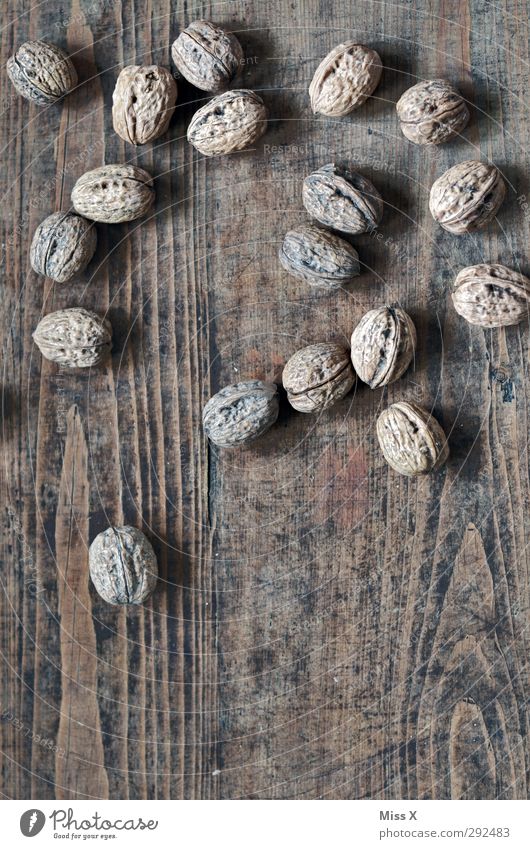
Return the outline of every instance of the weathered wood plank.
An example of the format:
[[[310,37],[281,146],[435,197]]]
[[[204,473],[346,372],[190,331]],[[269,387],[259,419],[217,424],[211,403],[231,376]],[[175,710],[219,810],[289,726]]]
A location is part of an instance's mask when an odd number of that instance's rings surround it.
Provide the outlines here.
[[[97,684],[96,671],[97,659],[95,634],[89,590],[88,559],[87,543],[89,524],[88,454],[83,424],[76,406],[68,410],[65,449],[57,507],[55,548],[57,561],[59,594],[58,613],[60,621],[61,657],[61,696],[59,728],[57,734],[56,772],[55,785],[58,798],[67,798],[72,791],[76,798],[87,797],[108,798],[109,787],[104,765],[104,758],[97,698]]]

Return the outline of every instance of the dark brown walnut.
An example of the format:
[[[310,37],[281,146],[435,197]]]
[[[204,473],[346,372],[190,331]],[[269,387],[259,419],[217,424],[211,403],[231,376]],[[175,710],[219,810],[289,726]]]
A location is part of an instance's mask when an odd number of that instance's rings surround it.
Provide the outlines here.
[[[93,221],[112,223],[131,221],[146,215],[153,203],[155,194],[151,176],[144,170],[135,166],[118,164],[103,166],[87,172],[80,177],[74,186],[71,197],[74,208],[79,214]]]
[[[129,526],[110,527],[95,538],[89,548],[89,567],[91,579],[99,595],[109,604],[142,604],[155,589],[158,576],[158,568],[156,556],[148,539],[139,529]]]
[[[351,339],[351,360],[359,378],[373,389],[387,385],[399,379],[409,366],[413,358],[416,345],[416,329],[410,317],[403,309],[384,306],[366,313],[354,330]]]
[[[10,57],[7,63],[7,72],[17,92],[24,97],[40,105],[52,104],[66,95],[77,85],[78,78],[74,65],[66,53],[57,46],[41,41],[29,41],[20,46],[14,56]]]
[[[306,177],[303,184],[302,199],[308,214],[325,226],[338,231],[351,234],[358,234],[372,231],[381,220],[383,213],[383,201],[378,191],[368,179],[355,172],[342,169],[331,163],[323,167]]]
[[[335,289],[350,281],[360,273],[359,257],[356,251],[349,243],[337,236],[314,225],[306,224],[292,230],[286,234],[279,252],[279,259],[285,270],[313,286],[326,289]]]
[[[349,352],[345,347],[334,343],[318,343],[306,347],[296,352],[287,362],[283,371],[282,380],[289,402],[296,410],[306,413],[323,411],[345,397],[355,383],[355,375],[351,362]]]
[[[229,447],[249,443],[265,433],[276,421],[279,411],[279,399],[276,385],[253,379],[226,386],[210,398],[203,410],[203,425],[205,433],[212,443],[220,447]]]
[[[520,273],[499,264],[480,264],[462,269],[455,279],[452,297],[455,310],[471,324],[487,328],[499,327],[516,324],[528,317],[530,306],[530,280]]]
[[[232,90],[219,95],[211,100],[195,113],[189,125],[187,135],[188,141],[202,154],[208,156],[223,155],[244,149],[255,143],[264,133],[267,127],[267,110],[259,95],[249,90]]]
[[[96,365],[106,358],[111,349],[112,329],[108,320],[82,308],[71,308],[48,314],[41,320],[33,334],[33,338],[45,359],[72,368],[82,368]]]
[[[505,183],[498,169],[492,164],[471,160],[459,164],[451,168],[438,178],[431,188],[429,205],[432,216],[445,229],[454,234],[461,234],[479,229],[485,226],[494,218],[500,207],[505,195]]]
[[[78,273],[84,270],[94,255],[97,242],[96,230],[93,224],[80,216],[69,212],[58,212],[47,217],[36,229],[30,248],[30,262],[35,271],[58,282],[65,282],[70,280]]]
[[[244,60],[244,53],[236,36],[211,22],[202,20],[193,22],[183,30],[173,44],[171,50],[173,61],[180,74],[194,86],[204,91],[215,93],[225,90],[237,74]]]
[[[397,103],[396,108],[402,131],[406,138],[418,145],[434,145],[443,143],[460,134],[469,121],[469,111],[462,95],[443,79],[436,79],[421,82],[406,90]]]
[[[382,412],[378,418],[376,427],[379,443],[384,456],[391,467],[403,475],[412,476],[426,474],[440,468],[446,461],[449,455],[449,451],[446,437],[440,425],[428,411],[412,403],[398,402]]]
[[[124,140],[136,145],[141,145],[158,138],[166,132],[175,107],[177,96],[177,85],[171,73],[163,67],[152,65],[148,66],[127,66],[119,74],[113,94],[113,106],[112,113],[114,130]]]
[[[315,73],[309,88],[312,112],[334,117],[345,116],[363,104],[375,90],[380,81],[382,73],[382,62],[377,52],[366,46],[350,42],[338,45],[320,63]]]

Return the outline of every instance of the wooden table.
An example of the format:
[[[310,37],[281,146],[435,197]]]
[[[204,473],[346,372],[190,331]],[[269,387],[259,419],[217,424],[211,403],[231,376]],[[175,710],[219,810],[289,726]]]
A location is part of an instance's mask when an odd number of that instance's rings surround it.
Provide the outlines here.
[[[451,307],[449,288],[459,268],[487,259],[529,271],[528,12],[522,0],[418,2],[189,2],[185,17],[167,0],[144,4],[89,0],[30,4],[8,0],[1,49],[3,310],[3,482],[5,494],[1,582],[2,703],[2,794],[11,798],[521,798],[526,797],[529,576],[528,325],[489,332],[471,328]],[[215,390],[245,377],[278,379],[290,353],[314,341],[345,340],[365,310],[384,303],[403,305],[416,321],[419,340],[415,368],[386,391],[357,390],[327,413],[309,417],[283,407],[277,426],[251,448],[229,451],[210,449],[201,431],[201,407]],[[136,63],[169,65],[169,46],[182,26],[203,16],[236,30],[247,54],[240,85],[260,91],[270,110],[270,129],[253,151],[207,161],[185,142],[188,120],[205,98],[185,85],[168,136],[137,150],[112,133],[111,96],[120,67]],[[276,255],[283,232],[304,219],[300,185],[307,172],[330,161],[349,163],[373,180],[387,202],[379,234],[354,238],[365,272],[347,291],[322,295],[282,271]],[[36,225],[52,211],[69,207],[71,187],[84,170],[114,161],[137,163],[156,176],[156,212],[149,220],[98,228],[98,251],[88,271],[71,284],[54,284],[31,271],[27,250]],[[87,544],[110,523],[142,526],[153,541],[162,573],[159,588],[147,605],[130,611],[105,604],[87,578]],[[508,196],[496,223],[476,235],[454,237],[432,222],[427,192],[435,178],[453,163],[476,157],[494,160],[508,181]],[[386,466],[375,440],[374,422],[382,407],[403,397],[432,408],[450,437],[451,459],[444,471],[416,481],[400,477]],[[344,120],[313,117],[306,90],[318,61],[333,45],[352,38],[376,47],[385,62],[384,80],[370,102]],[[79,305],[109,314],[116,335],[112,363],[86,372],[72,372],[43,360],[30,338],[42,313]],[[454,82],[475,107],[463,138],[434,150],[415,147],[399,133],[393,103],[416,80],[443,76]],[[54,41],[73,55],[83,84],[60,105],[40,109],[17,97],[5,73],[6,58],[28,37]]]

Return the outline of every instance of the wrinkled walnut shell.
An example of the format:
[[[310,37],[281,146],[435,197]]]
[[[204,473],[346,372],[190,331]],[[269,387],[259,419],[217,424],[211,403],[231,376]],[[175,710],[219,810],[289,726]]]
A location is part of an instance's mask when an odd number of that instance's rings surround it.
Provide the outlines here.
[[[134,220],[147,214],[153,203],[155,195],[151,176],[144,170],[135,166],[125,165],[107,165],[87,172],[80,177],[72,190],[71,199],[76,212],[93,221],[109,223],[120,223]]]
[[[445,463],[449,455],[449,450],[446,437],[440,425],[430,413],[415,404],[406,402],[398,402],[383,411],[378,418],[376,427],[379,443],[385,459],[393,469],[406,476],[414,476],[426,474],[439,468]]]
[[[355,383],[355,377],[348,350],[339,344],[331,343],[318,343],[306,347],[296,352],[287,362],[283,371],[282,380],[289,402],[296,410],[306,413],[323,411],[345,397]]]
[[[211,100],[195,113],[189,125],[187,135],[188,141],[201,153],[206,156],[223,155],[247,148],[258,140],[267,129],[267,110],[261,98],[255,93],[249,90],[232,90],[219,95]]]
[[[455,310],[471,324],[487,328],[500,327],[516,324],[528,317],[530,306],[530,280],[522,274],[499,264],[480,264],[462,269],[455,279],[452,297]]]
[[[345,170],[331,163],[322,167],[304,179],[302,199],[308,214],[325,226],[338,231],[351,234],[358,234],[372,231],[381,220],[383,213],[383,201],[378,191],[368,179],[357,173]]]
[[[429,206],[433,218],[445,229],[454,234],[461,234],[479,229],[487,225],[495,216],[501,205],[505,195],[505,183],[498,169],[492,164],[471,160],[459,164],[451,168],[435,181],[431,189]]]
[[[416,330],[411,318],[403,309],[384,306],[366,313],[354,330],[351,339],[351,360],[359,378],[373,389],[387,385],[399,379],[410,365],[416,346]]]
[[[423,145],[441,144],[460,134],[469,121],[469,111],[463,97],[446,81],[441,79],[420,82],[405,91],[397,103],[396,108],[402,131],[406,138],[416,144]]]
[[[158,576],[158,566],[156,556],[148,539],[139,529],[129,526],[110,527],[95,538],[89,548],[89,568],[92,581],[99,595],[110,604],[142,604],[155,589]]]
[[[107,356],[111,349],[112,330],[109,320],[82,308],[71,308],[50,313],[41,320],[33,334],[33,338],[44,357],[49,360],[68,367],[77,368],[91,367],[99,363]]]
[[[276,385],[258,380],[247,380],[225,387],[209,399],[203,410],[203,426],[206,434],[212,443],[220,447],[228,447],[249,443],[265,433],[276,421],[279,411],[279,399]]]
[[[285,270],[313,286],[328,289],[336,289],[360,274],[360,266],[357,252],[349,243],[337,236],[310,223],[291,230],[286,234],[279,252],[279,259]]]
[[[92,258],[96,249],[97,239],[95,225],[78,215],[67,212],[58,212],[47,217],[36,229],[30,248],[30,262],[35,271],[58,282],[65,282],[70,280],[78,273],[84,270]]]
[[[114,130],[125,141],[135,145],[141,145],[158,138],[166,132],[175,107],[177,96],[176,82],[168,70],[159,66],[152,65],[148,66],[130,66],[123,68],[118,77],[113,94],[113,104],[112,113]]]
[[[77,84],[78,79],[76,70],[71,60],[65,52],[55,45],[42,41],[29,41],[20,46],[14,56],[10,57],[7,63],[7,72],[17,92],[27,99],[41,105],[46,105],[54,103],[70,92]]]
[[[236,36],[211,22],[202,19],[191,23],[178,37],[174,42],[171,49],[173,61],[180,74],[194,86],[204,91],[215,93],[223,91],[236,76],[244,59],[244,53]]]
[[[363,45],[349,42],[338,45],[322,60],[315,73],[309,88],[312,112],[334,117],[345,116],[363,104],[375,90],[380,81],[382,73],[382,63],[377,51]]]

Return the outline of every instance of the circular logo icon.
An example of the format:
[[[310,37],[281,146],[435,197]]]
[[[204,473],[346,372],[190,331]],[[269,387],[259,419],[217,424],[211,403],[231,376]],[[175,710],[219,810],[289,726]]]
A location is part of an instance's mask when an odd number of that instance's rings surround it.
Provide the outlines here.
[[[46,819],[45,814],[41,811],[37,809],[29,809],[23,813],[20,819],[20,829],[23,835],[27,837],[32,837],[38,834],[44,826]]]

